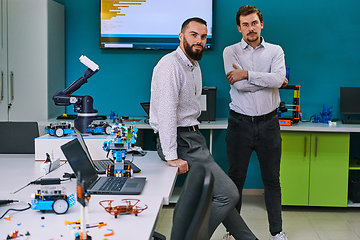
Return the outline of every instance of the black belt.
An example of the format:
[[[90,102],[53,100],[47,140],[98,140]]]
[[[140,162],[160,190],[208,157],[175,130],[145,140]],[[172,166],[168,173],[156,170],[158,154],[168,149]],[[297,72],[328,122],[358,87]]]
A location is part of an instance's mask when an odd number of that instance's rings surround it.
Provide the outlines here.
[[[250,116],[238,113],[232,110],[230,110],[232,114],[236,115],[236,116],[248,121],[255,122],[265,121],[269,120],[276,115],[277,115],[277,109],[275,109],[275,110],[267,114],[259,116]]]
[[[199,130],[198,125],[193,125],[195,126],[183,127],[177,127],[177,131],[180,132],[195,132]]]

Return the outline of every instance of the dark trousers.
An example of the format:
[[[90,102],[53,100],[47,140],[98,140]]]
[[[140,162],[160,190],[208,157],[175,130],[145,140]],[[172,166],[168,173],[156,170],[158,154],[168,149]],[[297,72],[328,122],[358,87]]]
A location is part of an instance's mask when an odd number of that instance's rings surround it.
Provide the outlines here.
[[[216,229],[218,225],[222,222],[227,229],[232,233],[235,239],[250,240],[256,239],[255,235],[251,231],[235,208],[235,205],[238,201],[239,197],[236,186],[226,173],[225,173],[215,161],[209,151],[204,136],[198,131],[193,132],[179,132],[177,135],[177,143],[178,145],[177,152],[180,159],[187,161],[190,168],[195,163],[199,163],[210,169],[210,170],[214,176],[213,200],[209,223],[209,236],[211,236]],[[164,156],[162,152],[161,144],[158,137],[157,142],[157,150],[160,157],[164,160]]]
[[[237,209],[240,213],[242,200],[242,192],[246,177],[249,163],[252,152],[256,152],[259,162],[262,180],[264,185],[265,202],[268,215],[269,226],[270,232],[278,232],[282,231],[281,200],[281,191],[279,177],[281,153],[281,137],[278,117],[276,115],[269,119],[255,122],[233,111],[230,111],[226,138],[228,165],[228,175],[235,183],[239,191],[240,199],[236,206]]]

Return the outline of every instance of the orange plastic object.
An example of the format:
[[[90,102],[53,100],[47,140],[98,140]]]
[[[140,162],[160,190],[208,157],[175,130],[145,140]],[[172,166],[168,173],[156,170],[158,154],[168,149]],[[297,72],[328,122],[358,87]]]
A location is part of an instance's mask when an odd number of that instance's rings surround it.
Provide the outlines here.
[[[99,202],[99,203],[109,214],[114,215],[114,216],[116,219],[119,214],[132,214],[132,212],[136,216],[143,211],[149,207],[145,204],[145,207],[142,207],[136,206],[140,200],[136,199],[124,199],[121,201],[125,202],[125,205],[117,206],[114,207],[110,204],[115,200],[104,200]],[[104,205],[107,204],[107,206]]]

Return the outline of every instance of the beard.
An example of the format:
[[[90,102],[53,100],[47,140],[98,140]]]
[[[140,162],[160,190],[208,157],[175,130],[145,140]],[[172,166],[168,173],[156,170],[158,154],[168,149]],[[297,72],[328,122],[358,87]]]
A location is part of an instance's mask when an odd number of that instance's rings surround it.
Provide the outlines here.
[[[203,46],[199,44],[195,44],[191,46],[190,46],[185,37],[184,38],[184,49],[186,53],[191,59],[196,60],[201,60],[204,49],[204,47]],[[194,52],[192,49],[193,46],[201,46],[201,50],[196,49]]]
[[[247,41],[250,42],[256,42],[259,38],[257,35],[256,37],[251,39],[249,38],[247,38]],[[258,34],[256,32],[252,32],[247,34],[249,36],[252,34]]]

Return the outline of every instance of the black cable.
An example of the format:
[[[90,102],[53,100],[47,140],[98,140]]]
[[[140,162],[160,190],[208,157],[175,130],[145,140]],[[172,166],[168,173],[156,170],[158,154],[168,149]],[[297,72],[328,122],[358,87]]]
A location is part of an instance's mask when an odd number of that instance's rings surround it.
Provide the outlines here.
[[[0,200],[0,206],[3,205],[9,204],[15,202],[20,202],[17,200]]]
[[[314,115],[312,116],[311,116],[309,120],[301,120],[301,122],[311,122],[311,119],[315,117],[315,115]]]
[[[6,211],[0,218],[1,219],[10,211],[23,211],[27,210],[31,208],[31,204],[29,203],[26,204],[30,205],[26,208],[22,209],[13,209],[11,208]],[[15,203],[15,201],[20,202],[16,200],[8,200],[10,201],[14,201]]]
[[[28,186],[32,184],[41,184],[41,181],[43,177],[50,173],[49,171],[48,173],[43,176],[40,177],[31,182],[24,186],[12,193],[14,194],[18,192]],[[59,165],[57,168],[59,168],[68,162],[66,160],[64,163]]]
[[[65,178],[65,179],[61,181],[64,181],[68,180],[68,181],[72,179],[72,178],[76,178],[76,175],[73,173],[64,173],[63,178]]]

